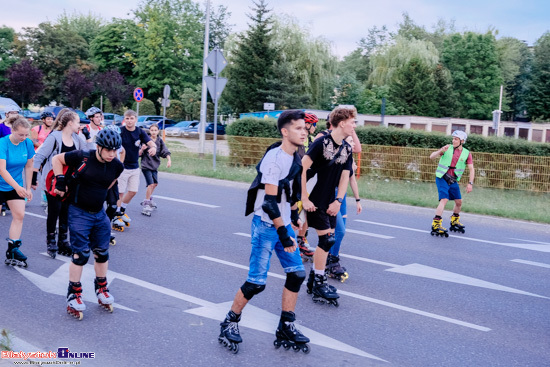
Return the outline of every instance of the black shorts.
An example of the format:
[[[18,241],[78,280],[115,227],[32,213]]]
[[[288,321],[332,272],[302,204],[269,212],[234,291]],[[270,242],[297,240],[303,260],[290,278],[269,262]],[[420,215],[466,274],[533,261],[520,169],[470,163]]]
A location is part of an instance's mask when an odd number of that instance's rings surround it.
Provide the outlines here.
[[[147,186],[154,184],[158,184],[158,171],[156,170],[142,169],[143,174],[145,178],[146,183],[146,187]]]
[[[307,220],[308,226],[315,229],[320,231],[330,229],[335,229],[336,225],[336,221],[337,217],[333,216],[327,214],[326,210],[317,209],[316,211],[312,212],[307,212]]]
[[[24,198],[22,198],[17,194],[16,190],[13,190],[9,191],[0,191],[0,203],[3,203],[12,200],[24,200]]]

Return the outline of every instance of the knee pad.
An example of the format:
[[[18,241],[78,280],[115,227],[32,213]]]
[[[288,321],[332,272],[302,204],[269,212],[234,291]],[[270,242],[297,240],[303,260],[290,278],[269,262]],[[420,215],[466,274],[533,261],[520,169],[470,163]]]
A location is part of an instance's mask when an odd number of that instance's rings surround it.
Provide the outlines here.
[[[249,301],[251,300],[253,296],[260,293],[265,289],[265,285],[260,285],[252,283],[251,283],[247,281],[241,286],[241,290],[245,298]]]
[[[103,263],[107,262],[109,258],[109,254],[108,249],[102,250],[98,249],[94,249],[93,251],[95,260],[97,263]]]
[[[334,234],[327,234],[325,235],[319,236],[319,242],[318,247],[322,249],[327,252],[329,252],[332,247],[335,243],[335,238]]]
[[[90,250],[85,250],[87,251],[79,252],[74,252],[72,256],[72,262],[76,265],[83,266],[87,263],[90,256]],[[79,256],[77,257],[79,258],[75,258],[75,255]]]
[[[306,274],[304,270],[300,270],[302,271],[291,272],[286,274],[286,277],[285,288],[292,292],[298,293],[300,289],[301,284],[303,283],[306,277]]]

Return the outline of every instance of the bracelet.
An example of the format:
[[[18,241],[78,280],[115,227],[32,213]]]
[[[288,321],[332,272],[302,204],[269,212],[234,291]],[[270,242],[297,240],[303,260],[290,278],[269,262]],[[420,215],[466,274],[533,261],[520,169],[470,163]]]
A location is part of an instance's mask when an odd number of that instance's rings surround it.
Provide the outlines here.
[[[354,199],[357,201],[355,202],[360,202],[361,199],[359,198]]]
[[[467,183],[473,186],[473,182],[472,182]]]

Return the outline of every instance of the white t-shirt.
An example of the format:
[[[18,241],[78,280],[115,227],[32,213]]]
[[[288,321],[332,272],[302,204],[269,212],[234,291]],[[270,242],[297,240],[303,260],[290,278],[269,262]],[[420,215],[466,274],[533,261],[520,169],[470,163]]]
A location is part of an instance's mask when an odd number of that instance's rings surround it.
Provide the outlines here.
[[[267,152],[260,166],[260,171],[262,175],[261,183],[266,184],[279,185],[279,181],[287,177],[293,162],[293,155],[289,155],[280,148],[282,147],[277,147]],[[262,208],[264,202],[265,190],[259,188],[254,207],[254,214],[260,216],[263,221],[272,224],[272,221]],[[281,214],[281,217],[285,226],[291,223],[291,207],[287,197],[283,190],[280,203],[278,203],[278,207]],[[292,180],[290,184],[292,188]]]
[[[98,134],[101,129],[101,127],[97,128],[99,129],[93,129],[90,125],[92,124],[85,125],[90,133],[90,135],[92,143],[95,143],[96,139],[96,135]],[[83,137],[82,138],[86,140],[86,139],[83,134],[82,131],[79,131],[79,135]],[[95,150],[95,147],[94,148]]]

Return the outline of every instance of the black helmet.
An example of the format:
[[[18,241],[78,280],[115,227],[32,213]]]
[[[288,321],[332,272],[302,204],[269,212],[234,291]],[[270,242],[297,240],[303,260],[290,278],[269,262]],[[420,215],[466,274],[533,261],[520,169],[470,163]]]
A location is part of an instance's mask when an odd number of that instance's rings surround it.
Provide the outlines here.
[[[49,117],[54,118],[55,118],[53,114],[54,113],[48,112],[42,112],[40,116],[40,119],[43,120]]]
[[[109,129],[101,129],[96,136],[96,143],[98,146],[113,150],[116,150],[120,148],[122,144],[122,138],[118,133],[113,130]]]

